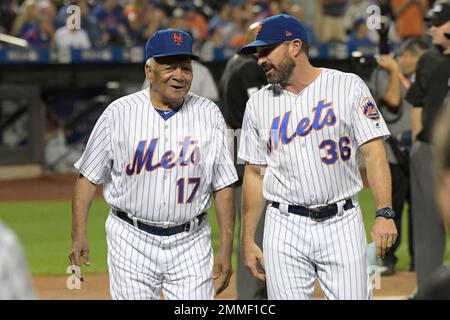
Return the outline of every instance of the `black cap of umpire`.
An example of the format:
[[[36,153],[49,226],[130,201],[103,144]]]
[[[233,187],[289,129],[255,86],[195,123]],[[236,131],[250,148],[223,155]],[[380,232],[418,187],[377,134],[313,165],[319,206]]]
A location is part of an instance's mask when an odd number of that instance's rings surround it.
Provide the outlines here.
[[[446,0],[448,1],[438,1],[429,12],[427,16],[427,20],[429,20],[433,26],[440,26],[449,21],[450,21],[450,1]]]

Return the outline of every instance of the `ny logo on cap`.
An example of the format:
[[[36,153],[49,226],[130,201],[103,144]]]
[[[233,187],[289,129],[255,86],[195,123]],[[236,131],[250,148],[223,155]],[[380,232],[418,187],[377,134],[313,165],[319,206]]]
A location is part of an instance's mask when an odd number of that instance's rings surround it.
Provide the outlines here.
[[[172,40],[179,46],[181,46],[182,42],[183,42],[183,38],[182,34],[178,33],[177,35],[177,33],[173,33]]]

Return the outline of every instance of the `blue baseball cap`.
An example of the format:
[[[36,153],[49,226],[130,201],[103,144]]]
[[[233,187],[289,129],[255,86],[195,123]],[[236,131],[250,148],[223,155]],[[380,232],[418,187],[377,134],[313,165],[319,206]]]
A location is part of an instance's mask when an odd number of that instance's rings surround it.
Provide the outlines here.
[[[191,36],[186,32],[181,30],[173,29],[167,29],[165,30],[159,30],[154,33],[149,39],[146,44],[145,49],[145,60],[152,58],[157,58],[169,56],[188,56],[198,61],[199,57],[193,54],[192,50],[193,40]]]
[[[266,46],[277,44],[286,41],[297,39],[307,42],[307,32],[305,28],[299,20],[289,15],[283,14],[272,16],[264,19],[258,27],[256,36],[256,40],[240,48],[239,52],[243,54],[256,53],[256,48]]]

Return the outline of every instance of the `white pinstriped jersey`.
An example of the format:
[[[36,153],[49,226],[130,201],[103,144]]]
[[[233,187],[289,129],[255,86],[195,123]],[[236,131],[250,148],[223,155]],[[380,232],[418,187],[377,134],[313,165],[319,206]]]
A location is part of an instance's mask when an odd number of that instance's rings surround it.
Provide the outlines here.
[[[389,132],[364,81],[356,75],[322,67],[322,72],[313,82],[297,95],[284,90],[278,85],[268,85],[252,96],[247,103],[239,153],[240,158],[252,164],[268,165],[264,178],[264,197],[268,200],[282,203],[314,207],[338,202],[353,196],[361,190],[363,186],[359,171],[358,148],[364,143],[374,138],[389,136]]]
[[[119,99],[110,104],[98,120],[89,139],[85,151],[75,166],[85,177],[95,184],[104,183],[104,198],[111,207],[124,211],[145,222],[158,226],[169,226],[178,225],[192,219],[211,206],[211,192],[219,190],[234,183],[238,178],[226,143],[226,125],[218,107],[211,101],[193,94],[188,94],[182,107],[175,115],[165,121],[152,105],[149,96],[149,90],[146,89]]]

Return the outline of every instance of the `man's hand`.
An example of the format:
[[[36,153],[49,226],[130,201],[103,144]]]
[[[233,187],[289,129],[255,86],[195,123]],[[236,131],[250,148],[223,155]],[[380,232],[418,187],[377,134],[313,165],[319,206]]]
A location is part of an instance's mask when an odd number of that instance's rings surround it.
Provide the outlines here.
[[[249,268],[250,271],[253,276],[262,281],[265,281],[265,270],[263,254],[261,250],[254,241],[241,241],[241,245],[244,265]]]
[[[82,281],[84,280],[81,273],[81,261],[85,266],[90,266],[89,255],[89,246],[88,242],[87,237],[83,236],[84,237],[78,237],[73,239],[71,251],[69,255],[69,259],[71,264],[77,266],[72,272]]]
[[[399,72],[399,68],[398,64],[394,58],[390,55],[388,54],[386,55],[381,55],[377,58],[377,62],[380,67],[386,70],[391,73],[394,72]]]
[[[376,245],[377,251],[377,256],[383,259],[387,252],[393,245],[397,237],[397,230],[393,219],[387,219],[383,217],[377,217],[373,226],[371,234],[374,241]]]
[[[233,273],[231,262],[231,254],[232,253],[228,254],[219,249],[219,252],[216,258],[213,269],[213,279],[217,283],[215,284],[216,290],[216,295],[218,295],[224,291],[228,287],[232,273]]]

